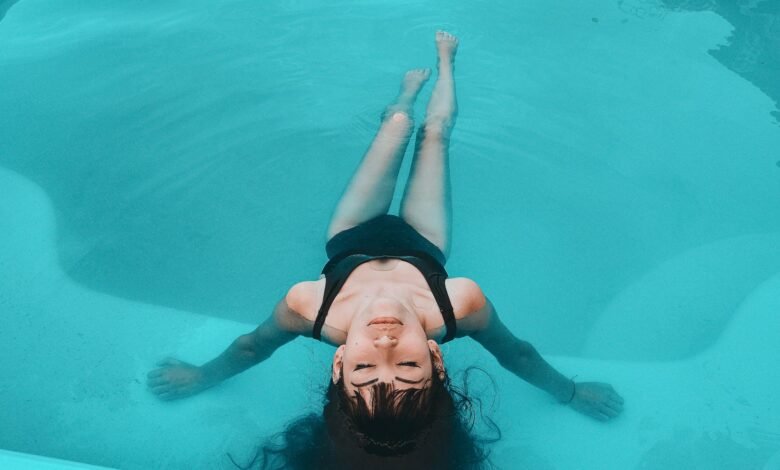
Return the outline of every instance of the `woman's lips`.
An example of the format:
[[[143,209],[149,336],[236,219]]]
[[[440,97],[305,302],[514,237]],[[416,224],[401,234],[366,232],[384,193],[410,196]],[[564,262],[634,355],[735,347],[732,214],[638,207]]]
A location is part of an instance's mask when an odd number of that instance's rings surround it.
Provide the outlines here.
[[[371,325],[383,324],[381,325],[404,325],[401,321],[394,317],[384,316],[382,317],[378,317],[372,320],[368,323],[369,327]]]

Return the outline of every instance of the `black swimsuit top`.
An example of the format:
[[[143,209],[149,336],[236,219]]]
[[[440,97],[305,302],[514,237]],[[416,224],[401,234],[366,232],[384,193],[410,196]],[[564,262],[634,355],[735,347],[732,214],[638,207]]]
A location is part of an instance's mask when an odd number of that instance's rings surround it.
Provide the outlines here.
[[[452,340],[456,333],[456,322],[453,308],[446,290],[445,281],[448,275],[441,263],[426,253],[420,252],[412,256],[376,256],[360,254],[352,254],[332,259],[325,265],[322,272],[325,276],[326,282],[323,301],[314,324],[312,335],[315,339],[321,340],[321,332],[330,307],[352,271],[365,262],[376,259],[400,259],[413,265],[422,273],[428,284],[443,317],[446,328],[446,333],[441,342],[443,343]]]

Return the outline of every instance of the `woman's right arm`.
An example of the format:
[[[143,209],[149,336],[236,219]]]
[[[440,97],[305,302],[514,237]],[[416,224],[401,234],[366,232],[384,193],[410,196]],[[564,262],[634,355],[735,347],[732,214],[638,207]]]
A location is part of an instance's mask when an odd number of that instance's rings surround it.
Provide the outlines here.
[[[270,357],[274,351],[306,331],[310,324],[297,312],[292,307],[306,302],[307,283],[300,283],[292,287],[285,297],[278,302],[272,314],[252,332],[237,337],[224,352],[214,359],[199,367],[171,358],[166,359],[158,363],[159,368],[148,373],[147,386],[162,400],[171,400],[194,395],[248,369]]]
[[[300,334],[297,330],[299,315],[289,307],[287,300],[287,296],[278,302],[272,314],[252,332],[238,337],[221,355],[200,367],[203,377],[204,388],[208,388],[244,371],[270,357],[275,350],[294,339]]]

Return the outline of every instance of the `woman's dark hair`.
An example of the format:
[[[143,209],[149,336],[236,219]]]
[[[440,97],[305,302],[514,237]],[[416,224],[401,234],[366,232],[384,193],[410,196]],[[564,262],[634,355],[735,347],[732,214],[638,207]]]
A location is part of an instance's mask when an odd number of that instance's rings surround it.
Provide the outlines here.
[[[477,415],[474,404],[480,409],[480,400],[468,398],[467,369],[461,391],[452,386],[447,376],[442,380],[434,373],[428,387],[398,390],[386,383],[376,383],[371,388],[371,404],[358,393],[349,397],[342,381],[328,386],[322,415],[308,414],[290,423],[284,431],[270,438],[257,451],[252,461],[245,467],[232,463],[244,470],[255,468],[266,470],[289,469],[334,469],[369,468],[373,470],[391,469],[472,470],[490,468],[489,452],[484,446],[500,439],[500,432],[494,423],[479,412],[495,436],[488,438],[478,438],[472,434]]]

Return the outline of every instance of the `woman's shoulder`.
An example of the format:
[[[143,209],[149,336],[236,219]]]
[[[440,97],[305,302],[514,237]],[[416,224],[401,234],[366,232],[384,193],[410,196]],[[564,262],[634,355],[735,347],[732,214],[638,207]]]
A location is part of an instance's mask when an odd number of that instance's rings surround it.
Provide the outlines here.
[[[311,322],[315,321],[324,288],[324,278],[316,281],[304,281],[294,284],[288,291],[285,298],[287,304],[291,311],[303,318]]]
[[[487,319],[484,314],[486,310],[487,298],[478,283],[471,279],[463,277],[449,278],[446,281],[446,287],[454,312],[458,328],[458,336],[462,336],[478,330],[482,329]]]
[[[288,307],[290,322],[295,324],[296,332],[307,337],[311,337],[314,325],[323,299],[325,284],[325,278],[315,281],[304,281],[293,285],[288,291],[285,300]],[[322,325],[321,340],[335,346],[344,344],[347,333],[326,323]]]
[[[463,277],[457,277],[455,278],[448,278],[445,285],[452,304],[455,310],[456,318],[460,317],[459,313],[466,315],[482,308],[486,300],[483,292],[480,286],[472,279]]]

